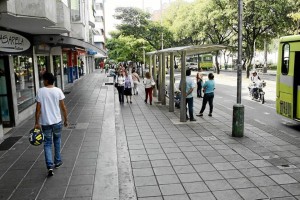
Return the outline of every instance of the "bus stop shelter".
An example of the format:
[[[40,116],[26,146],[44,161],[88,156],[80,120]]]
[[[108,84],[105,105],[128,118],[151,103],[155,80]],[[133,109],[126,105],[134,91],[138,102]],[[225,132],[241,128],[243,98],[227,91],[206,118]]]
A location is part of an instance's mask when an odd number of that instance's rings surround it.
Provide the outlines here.
[[[166,93],[165,89],[166,77],[166,57],[170,57],[170,78],[169,83],[170,87],[169,104],[169,111],[174,113],[174,56],[181,56],[181,87],[186,88],[186,56],[206,53],[210,53],[227,48],[228,47],[224,45],[208,44],[205,45],[184,46],[169,48],[161,50],[146,53],[150,58],[149,71],[157,84],[158,82],[158,87],[155,87],[153,91],[153,96],[157,97],[159,103],[160,101],[162,105],[166,105]],[[186,122],[186,89],[182,90],[181,91],[180,114],[180,122]],[[156,66],[156,57],[159,61],[158,69]]]

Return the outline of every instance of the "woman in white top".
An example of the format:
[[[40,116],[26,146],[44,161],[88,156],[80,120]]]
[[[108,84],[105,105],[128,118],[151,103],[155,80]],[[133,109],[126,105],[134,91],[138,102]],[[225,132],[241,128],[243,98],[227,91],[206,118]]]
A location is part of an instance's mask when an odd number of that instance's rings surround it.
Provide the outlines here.
[[[155,84],[155,83],[152,78],[149,72],[146,72],[145,75],[146,78],[144,78],[145,92],[146,96],[145,97],[145,103],[147,103],[148,97],[149,95],[150,105],[152,105],[152,88]]]
[[[118,76],[116,77],[116,81],[119,98],[119,101],[121,104],[124,103],[124,94],[125,78],[123,72],[123,70],[120,70]]]
[[[134,95],[138,95],[138,89],[137,85],[138,85],[140,81],[140,77],[139,76],[136,72],[134,68],[132,71],[132,77],[134,85],[133,89]]]
[[[132,76],[127,74],[129,73],[125,70],[125,80],[124,95],[126,96],[127,102],[128,103],[129,103],[128,100],[128,95],[130,99],[130,103],[132,103],[131,99],[132,97],[132,89],[134,84],[133,83]]]

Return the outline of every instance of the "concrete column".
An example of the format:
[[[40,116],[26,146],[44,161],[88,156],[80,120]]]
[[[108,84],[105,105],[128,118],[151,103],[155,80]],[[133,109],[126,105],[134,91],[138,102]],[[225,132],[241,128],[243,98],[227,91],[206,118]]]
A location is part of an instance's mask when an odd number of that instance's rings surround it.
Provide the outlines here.
[[[40,74],[38,67],[38,65],[37,56],[35,52],[35,48],[33,48],[33,63],[34,77],[35,93],[36,95],[38,90],[41,86],[40,87],[39,77],[39,72]]]
[[[73,54],[74,58],[73,56],[73,63],[74,61],[73,66],[75,70],[75,79],[78,79],[79,77],[78,62],[78,52],[74,52]]]
[[[179,87],[181,88],[181,94],[180,111],[180,122],[186,122],[186,67],[185,69],[186,61],[186,52],[181,52],[181,83]]]
[[[13,115],[14,121],[13,123],[16,124],[18,124],[19,119],[18,104],[17,99],[16,84],[14,72],[14,65],[13,56],[8,56],[9,65],[10,77],[9,77],[11,81],[9,86],[8,84],[7,87],[10,87],[12,92],[12,95],[13,113],[10,113],[10,115]]]
[[[169,85],[170,90],[168,91],[169,97],[169,112],[174,112],[174,54],[172,51],[170,54],[170,78]]]
[[[152,76],[155,82],[157,83],[157,75],[156,60],[156,55],[153,55],[153,76]],[[157,97],[157,84],[155,88],[154,86],[153,92],[153,96],[156,97]]]
[[[54,76],[54,72],[53,59],[53,54],[51,53],[50,52],[48,57],[49,59],[49,71],[47,72],[51,72]],[[48,66],[48,62],[47,60],[47,64]]]
[[[67,54],[68,59],[67,63],[68,71],[68,83],[73,83],[74,78],[73,75],[73,63],[72,56],[73,52],[70,50]]]
[[[161,97],[162,105],[166,105],[166,94],[165,89],[166,91],[165,87],[166,83],[165,85],[166,80],[165,82],[166,74],[166,64],[165,53],[162,53],[162,74],[161,93]]]

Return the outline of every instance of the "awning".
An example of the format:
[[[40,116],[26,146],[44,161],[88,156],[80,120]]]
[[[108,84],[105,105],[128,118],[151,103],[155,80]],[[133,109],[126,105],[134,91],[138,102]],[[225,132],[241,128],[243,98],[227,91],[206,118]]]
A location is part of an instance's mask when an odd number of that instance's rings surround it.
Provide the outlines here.
[[[33,37],[33,43],[34,45],[47,44],[50,46],[60,46],[63,48],[75,48],[73,47],[85,48],[87,52],[88,50],[97,52],[98,53],[104,57],[108,56],[107,55],[107,52],[103,49],[99,48],[96,46],[91,44],[84,41],[78,40],[78,39],[66,36],[56,35],[38,35]]]
[[[176,55],[178,55],[184,52],[187,54],[185,55],[193,55],[197,54],[210,53],[215,51],[220,50],[227,48],[227,46],[223,45],[208,44],[204,45],[199,45],[185,46],[169,48],[161,50],[149,52],[145,54],[148,55],[155,55],[163,53],[167,53],[168,54],[172,52]]]

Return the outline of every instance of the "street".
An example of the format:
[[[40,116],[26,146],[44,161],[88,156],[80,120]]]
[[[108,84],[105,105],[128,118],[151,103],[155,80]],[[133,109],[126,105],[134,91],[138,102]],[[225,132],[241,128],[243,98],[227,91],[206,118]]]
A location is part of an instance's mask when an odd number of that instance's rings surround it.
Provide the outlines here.
[[[245,79],[245,73],[243,73],[242,80],[242,103],[245,108],[245,122],[254,125],[265,126],[266,129],[273,129],[277,131],[273,133],[282,139],[288,139],[288,141],[299,140],[300,123],[286,118],[277,114],[276,111],[276,76],[268,74],[259,74],[262,80],[266,81],[266,87],[264,88],[265,94],[265,103],[258,102],[251,99],[248,88],[249,83],[249,79]],[[221,110],[232,113],[233,111],[233,106],[236,102],[237,90],[237,83],[236,72],[230,71],[221,71],[220,75],[215,73],[214,72],[216,85],[215,93],[214,106]],[[176,87],[178,87],[180,80],[180,72],[175,72]],[[201,108],[196,105],[193,112],[198,112]],[[195,79],[197,72],[192,72],[191,76]],[[207,75],[211,71],[205,71],[204,74],[206,75],[204,79],[207,79]],[[195,101],[202,101],[202,99],[195,98]],[[194,91],[194,97],[196,97],[196,91]],[[167,85],[169,77],[166,78]]]

